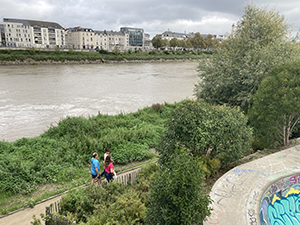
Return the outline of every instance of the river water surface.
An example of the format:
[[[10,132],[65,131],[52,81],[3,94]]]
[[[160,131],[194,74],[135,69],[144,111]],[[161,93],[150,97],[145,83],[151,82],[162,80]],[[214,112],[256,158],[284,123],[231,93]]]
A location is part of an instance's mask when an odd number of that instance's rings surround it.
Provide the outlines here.
[[[67,116],[82,116],[95,115],[99,112],[103,114],[108,114],[113,115],[122,112],[126,113],[136,111],[146,106],[150,106],[154,103],[160,103],[167,102],[171,103],[180,101],[186,98],[192,98],[194,85],[197,81],[197,62],[182,62],[178,63],[149,63],[127,64],[99,64],[77,65],[60,65],[0,66],[0,140],[13,141],[23,137],[34,137],[39,135],[48,129],[51,124],[56,125],[57,122]]]

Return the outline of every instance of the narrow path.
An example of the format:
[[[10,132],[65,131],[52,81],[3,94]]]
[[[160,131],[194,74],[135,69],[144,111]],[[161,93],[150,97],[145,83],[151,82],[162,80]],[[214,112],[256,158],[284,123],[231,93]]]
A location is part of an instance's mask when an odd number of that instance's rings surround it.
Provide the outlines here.
[[[52,203],[59,201],[61,198],[61,196],[57,196],[46,201],[38,204],[33,208],[25,208],[11,213],[6,216],[0,217],[0,225],[30,225],[30,222],[33,221],[32,217],[34,214],[38,218],[40,218],[41,213],[45,214],[45,207],[50,205]],[[124,177],[128,174],[135,172],[133,171],[137,171],[142,167],[140,166],[135,168],[124,171],[121,172],[116,175],[119,177],[124,176]],[[41,221],[43,225],[46,224],[42,221]]]
[[[278,198],[278,205],[282,199],[285,201],[286,193],[290,193],[289,190],[293,190],[293,194],[297,193],[300,188],[300,145],[278,152],[236,167],[225,174],[214,184],[210,195],[213,200],[212,206],[214,210],[212,214],[204,224],[205,225],[217,224],[224,225],[260,225],[260,216],[264,217],[267,225],[272,224],[278,224],[272,222],[284,218],[288,218],[290,210],[297,208],[296,204],[286,209],[281,207],[282,211],[286,211],[286,215],[283,215],[282,212],[277,214],[275,203]],[[274,220],[268,221],[266,214],[268,207],[274,205]],[[280,224],[295,224],[293,223],[285,222]],[[291,218],[293,221],[297,218]]]

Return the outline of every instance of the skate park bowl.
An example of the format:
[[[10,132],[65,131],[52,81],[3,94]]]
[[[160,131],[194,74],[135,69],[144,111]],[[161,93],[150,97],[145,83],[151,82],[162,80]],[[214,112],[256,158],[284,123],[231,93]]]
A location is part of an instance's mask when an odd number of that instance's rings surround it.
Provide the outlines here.
[[[259,213],[260,221],[261,225],[300,225],[300,173],[298,173],[281,178],[275,181],[266,188],[261,196],[259,208]]]

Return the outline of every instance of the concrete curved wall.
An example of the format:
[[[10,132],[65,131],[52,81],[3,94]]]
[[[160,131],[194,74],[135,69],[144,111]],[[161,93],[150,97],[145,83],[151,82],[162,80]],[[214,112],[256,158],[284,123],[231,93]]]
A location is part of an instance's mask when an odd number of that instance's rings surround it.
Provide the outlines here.
[[[282,178],[278,180],[273,183],[266,189],[262,195],[260,203],[259,213],[261,225],[300,225],[300,174],[296,174],[286,177]]]

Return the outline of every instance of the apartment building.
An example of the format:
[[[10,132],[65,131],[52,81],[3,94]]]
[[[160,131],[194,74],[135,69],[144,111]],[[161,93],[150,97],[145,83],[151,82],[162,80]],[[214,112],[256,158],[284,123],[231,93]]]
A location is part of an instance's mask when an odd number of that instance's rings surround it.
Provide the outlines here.
[[[170,41],[171,39],[176,38],[180,40],[187,40],[187,38],[192,37],[194,37],[195,34],[193,33],[185,34],[187,33],[179,33],[170,31],[166,31],[161,34],[159,35],[163,38],[161,39],[166,39]]]
[[[144,33],[144,49],[152,49],[153,48],[152,43],[150,38],[150,34]]]
[[[0,22],[0,36],[1,40],[0,42],[0,46],[17,47],[33,47],[34,45],[33,29],[31,26],[16,22],[15,23],[9,22]]]
[[[32,20],[18,19],[4,18],[0,24],[1,36],[1,41],[2,45],[6,46],[17,47],[25,47],[48,48],[54,48],[56,45],[62,48],[65,47],[65,31],[63,27],[57,23],[53,22],[38,21]],[[3,37],[5,38],[3,41]]]
[[[143,49],[144,47],[144,30],[140,28],[122,27],[121,26],[120,31],[123,32],[128,35],[128,40],[126,40],[126,50],[130,49],[133,50],[137,48],[139,48]]]
[[[103,50],[109,50],[108,40],[108,36],[106,30],[102,31],[95,31],[96,43],[96,49]]]
[[[108,40],[107,38],[108,44],[108,50],[112,50],[117,49],[122,51],[126,50],[128,38],[129,38],[129,35],[121,31],[105,31],[106,35],[107,33]]]
[[[75,28],[70,28],[66,29],[66,46],[67,48],[80,49],[94,49],[95,47],[95,36],[96,38],[95,32],[94,30],[90,28],[74,27]]]
[[[126,37],[129,37],[124,32],[116,31],[97,31],[90,28],[75,27],[73,28],[68,28],[66,31],[66,44],[67,48],[80,49],[97,49],[111,51],[117,49],[121,50],[125,50],[126,42]]]

